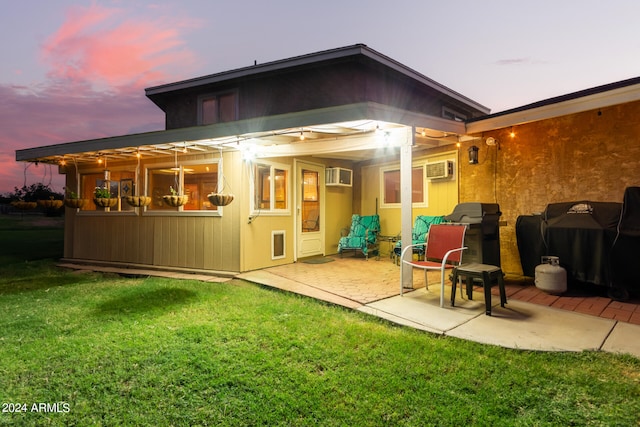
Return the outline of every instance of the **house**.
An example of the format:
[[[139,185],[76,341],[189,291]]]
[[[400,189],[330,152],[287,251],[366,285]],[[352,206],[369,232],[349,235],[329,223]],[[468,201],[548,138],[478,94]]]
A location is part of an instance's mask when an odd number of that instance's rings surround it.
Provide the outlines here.
[[[166,113],[166,130],[17,150],[16,160],[57,164],[66,178],[66,187],[91,200],[95,187],[106,187],[117,201],[113,207],[100,207],[91,202],[66,212],[64,257],[70,260],[162,269],[205,270],[220,274],[231,274],[292,262],[308,256],[336,253],[341,230],[349,225],[352,214],[380,214],[381,234],[409,240],[415,215],[448,215],[460,201],[499,203],[502,212],[500,236],[503,271],[521,275],[514,225],[519,215],[542,211],[551,202],[583,199],[621,201],[625,187],[639,184],[640,124],[640,79],[634,79],[536,103],[494,115],[486,107],[363,45],[359,44],[148,88],[145,95]],[[171,207],[162,198],[172,190],[188,196],[187,204]],[[214,206],[206,195],[212,193],[234,194],[234,200],[226,206]],[[145,195],[151,198],[149,206],[135,207],[126,203],[127,195]],[[478,155],[478,163],[469,163],[469,149]]]

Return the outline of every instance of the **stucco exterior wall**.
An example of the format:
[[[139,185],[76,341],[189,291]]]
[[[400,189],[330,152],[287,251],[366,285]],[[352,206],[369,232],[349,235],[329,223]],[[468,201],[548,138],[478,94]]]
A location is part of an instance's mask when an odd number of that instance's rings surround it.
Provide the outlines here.
[[[500,228],[502,269],[509,274],[521,275],[522,271],[517,246],[515,227],[518,216],[543,211],[548,203],[585,200],[621,203],[626,186],[640,186],[640,101],[517,126],[513,128],[516,137],[510,138],[511,127],[477,135],[480,139],[463,145],[460,150],[461,166],[460,201],[498,203],[503,214],[501,220],[507,223]],[[467,149],[473,145],[479,146],[479,163],[473,166],[467,162]],[[491,135],[499,141],[499,146],[486,146],[485,139]]]

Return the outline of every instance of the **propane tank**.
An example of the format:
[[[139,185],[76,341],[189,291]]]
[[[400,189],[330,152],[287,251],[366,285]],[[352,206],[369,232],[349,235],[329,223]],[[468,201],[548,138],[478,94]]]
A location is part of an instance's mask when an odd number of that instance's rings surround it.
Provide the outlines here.
[[[559,257],[553,256],[545,256],[540,259],[542,263],[535,268],[535,286],[542,291],[555,295],[564,293],[567,289],[567,277],[566,270],[559,265]]]

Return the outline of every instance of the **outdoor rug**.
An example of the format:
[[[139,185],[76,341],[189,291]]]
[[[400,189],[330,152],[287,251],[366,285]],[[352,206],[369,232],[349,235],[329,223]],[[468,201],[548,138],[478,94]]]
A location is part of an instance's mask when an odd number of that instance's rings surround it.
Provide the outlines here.
[[[326,257],[319,257],[315,258],[312,258],[306,259],[302,261],[303,263],[312,264],[322,264],[335,261],[334,260],[334,258]]]

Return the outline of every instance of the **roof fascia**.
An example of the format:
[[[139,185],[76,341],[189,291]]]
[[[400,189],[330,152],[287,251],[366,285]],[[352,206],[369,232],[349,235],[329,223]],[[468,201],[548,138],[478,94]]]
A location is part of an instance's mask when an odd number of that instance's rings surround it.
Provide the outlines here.
[[[500,114],[495,116],[484,119],[480,118],[466,124],[466,130],[467,134],[474,134],[527,123],[549,119],[582,112],[640,100],[640,83],[611,90],[575,98],[545,105],[522,110],[518,109],[511,113]]]
[[[362,53],[362,49],[365,45],[354,45],[341,48],[323,51],[281,60],[274,61],[222,72],[177,82],[152,87],[145,89],[146,96],[151,96],[195,87],[223,82],[229,80],[281,70],[314,63],[351,56]]]
[[[489,114],[490,109],[439,83],[389,57],[378,52],[363,44],[358,44],[350,46],[324,51],[242,68],[173,83],[148,88],[144,90],[148,97],[174,91],[193,88],[198,86],[218,83],[234,79],[276,71],[352,56],[362,55],[380,64],[414,80],[485,114]]]
[[[464,134],[465,130],[464,123],[412,112],[374,103],[358,103],[348,105],[260,118],[250,119],[233,122],[143,133],[80,141],[16,150],[16,161],[35,161],[40,158],[115,149],[210,139],[291,128],[368,119],[388,122],[409,126],[425,127],[449,133]]]
[[[469,98],[449,88],[408,67],[403,64],[372,49],[367,48],[362,53],[366,56],[400,73],[417,81],[422,84],[459,101],[485,114],[489,114],[491,109],[472,100]]]

